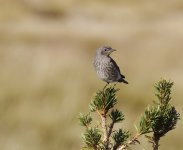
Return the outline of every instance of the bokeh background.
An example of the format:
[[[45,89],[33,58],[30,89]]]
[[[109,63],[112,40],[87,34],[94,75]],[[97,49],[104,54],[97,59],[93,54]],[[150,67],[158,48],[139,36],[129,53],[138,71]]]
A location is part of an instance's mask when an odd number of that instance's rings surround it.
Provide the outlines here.
[[[105,83],[98,79],[92,67],[92,60],[95,54],[95,50],[102,45],[109,45],[119,50],[111,55],[118,63],[123,73],[126,77],[130,84],[128,85],[120,84],[116,85],[121,89],[118,93],[119,102],[117,107],[125,113],[126,119],[122,126],[135,134],[134,124],[138,123],[139,116],[147,105],[152,103],[155,98],[153,85],[162,78],[169,79],[175,83],[172,93],[172,104],[175,105],[181,115],[183,111],[183,91],[183,0],[177,0],[80,0],[0,0],[0,150],[76,150],[81,148],[82,143],[81,138],[81,134],[84,130],[79,124],[77,118],[79,112],[87,113],[89,103],[96,90],[103,88]],[[175,130],[167,134],[161,141],[161,150],[180,150],[183,146],[183,121],[180,120]],[[151,145],[147,144],[142,137],[142,145],[133,148],[137,150],[146,149],[151,149]]]

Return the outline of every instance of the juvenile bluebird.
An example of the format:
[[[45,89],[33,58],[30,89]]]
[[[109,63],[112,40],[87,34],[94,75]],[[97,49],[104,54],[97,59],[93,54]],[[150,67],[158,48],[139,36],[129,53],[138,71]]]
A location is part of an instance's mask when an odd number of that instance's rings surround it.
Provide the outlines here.
[[[109,46],[103,46],[98,49],[97,49],[95,58],[93,62],[93,65],[97,74],[100,79],[108,83],[118,82],[122,82],[126,84],[128,84],[129,83],[125,80],[125,76],[121,74],[120,70],[117,64],[110,56],[110,54],[116,50],[112,48]]]

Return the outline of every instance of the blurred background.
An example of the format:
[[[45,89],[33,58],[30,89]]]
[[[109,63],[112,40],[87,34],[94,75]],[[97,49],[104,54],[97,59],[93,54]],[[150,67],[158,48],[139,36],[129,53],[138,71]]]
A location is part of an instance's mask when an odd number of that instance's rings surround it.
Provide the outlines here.
[[[125,113],[126,119],[121,126],[129,130],[135,135],[134,124],[137,124],[140,114],[143,113],[145,107],[155,99],[153,84],[163,78],[173,81],[175,84],[172,91],[172,104],[175,105],[179,113],[182,114],[183,94],[183,0],[141,0],[137,1],[133,0],[65,0],[0,0],[0,150],[76,150],[81,148],[82,143],[81,134],[84,130],[79,124],[77,118],[79,112],[87,113],[89,103],[96,90],[103,88],[105,83],[98,79],[93,69],[92,62],[96,49],[102,45],[109,45],[118,50],[111,55],[118,63],[129,84],[130,85],[118,84],[119,89],[118,96],[119,101],[117,107]],[[183,121],[180,119],[176,129],[167,134],[160,142],[161,145],[160,150],[177,150],[182,149],[183,145],[182,140]],[[142,144],[135,147],[136,150],[151,149],[151,145],[142,138]]]

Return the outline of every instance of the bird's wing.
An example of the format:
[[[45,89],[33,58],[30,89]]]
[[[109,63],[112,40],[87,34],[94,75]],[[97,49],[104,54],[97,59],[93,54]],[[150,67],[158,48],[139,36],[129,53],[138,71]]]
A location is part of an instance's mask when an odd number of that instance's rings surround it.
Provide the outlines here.
[[[115,68],[117,72],[119,72],[122,78],[125,78],[125,76],[121,74],[121,72],[116,62],[111,58],[111,61],[110,59],[112,66],[113,64],[113,68]]]

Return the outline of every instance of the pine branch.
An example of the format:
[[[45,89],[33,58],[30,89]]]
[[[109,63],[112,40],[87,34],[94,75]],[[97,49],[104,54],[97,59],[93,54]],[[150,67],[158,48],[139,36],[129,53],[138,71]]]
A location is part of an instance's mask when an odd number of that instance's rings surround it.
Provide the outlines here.
[[[110,114],[109,116],[111,119],[113,123],[117,123],[123,121],[124,120],[124,116],[121,111],[117,110],[118,109],[113,109]]]
[[[129,136],[129,132],[127,131],[125,131],[121,129],[117,130],[119,131],[116,131],[112,137],[115,142],[113,148],[113,150],[117,150],[128,138]]]
[[[89,147],[87,148],[93,148],[94,150],[98,150],[100,146],[100,142],[101,136],[100,131],[96,128],[87,128],[85,132],[82,137],[84,142],[85,143],[87,147],[85,147],[85,148]]]
[[[116,93],[118,90],[117,88],[116,90],[114,86],[112,87],[107,88],[102,91],[98,91],[95,96],[91,103],[90,104],[90,108],[91,112],[97,112],[101,119],[101,125],[103,133],[103,139],[104,149],[108,150],[109,149],[110,139],[111,134],[113,129],[114,124],[123,120],[124,118],[124,116],[120,111],[116,110],[112,110],[109,116],[110,117],[112,121],[109,127],[107,123],[107,118],[109,110],[112,109],[117,102]]]
[[[80,122],[81,126],[86,126],[84,127],[88,128],[92,121],[92,119],[90,115],[91,114],[84,115],[81,113],[80,113],[78,118]]]
[[[173,85],[173,82],[168,81],[164,80],[160,80],[155,86],[155,87],[157,91],[155,95],[156,95],[157,99],[154,103],[156,105],[152,106],[148,106],[145,111],[144,115],[142,115],[140,122],[140,133],[147,134],[149,132],[153,132],[153,137],[148,136],[146,135],[146,137],[147,137],[149,142],[152,143],[153,147],[154,150],[158,150],[160,138],[164,136],[169,131],[174,129],[176,125],[178,120],[180,119],[180,115],[179,114],[175,109],[175,107],[171,106],[170,102],[171,98],[171,89]]]
[[[90,107],[90,111],[93,112],[99,111],[101,115],[102,114],[107,114],[109,110],[115,106],[117,102],[116,93],[119,89],[115,89],[115,87],[111,86],[113,87],[106,88],[105,90],[96,92],[96,94],[91,102],[89,106]]]
[[[169,81],[164,80],[160,80],[155,86],[157,92],[156,93],[157,100],[155,101],[153,106],[148,106],[145,110],[144,114],[141,117],[139,125],[139,129],[137,130],[137,134],[127,141],[129,137],[129,132],[122,129],[114,130],[115,124],[120,122],[124,120],[124,116],[122,112],[113,108],[117,103],[116,92],[120,89],[117,89],[113,86],[105,88],[101,91],[97,91],[89,106],[90,110],[90,113],[86,115],[80,114],[78,119],[79,119],[81,125],[85,127],[85,131],[82,137],[86,149],[101,150],[121,150],[125,149],[130,148],[131,145],[140,144],[138,139],[141,135],[145,135],[149,142],[152,143],[153,150],[158,150],[159,146],[160,139],[168,132],[176,127],[177,122],[180,118],[180,114],[176,111],[175,107],[170,104],[171,98],[171,89],[174,83]],[[99,114],[100,120],[100,124],[98,125],[91,124],[92,121],[91,112]],[[152,132],[153,133],[152,137],[147,134]],[[110,122],[108,122],[108,118],[110,118]],[[95,127],[90,127],[93,125]]]
[[[114,124],[120,122],[124,120],[124,115],[122,114],[123,113],[116,109],[113,109],[110,114],[109,116],[112,121],[111,122],[109,126],[108,135],[107,136],[107,140],[108,142],[107,143],[109,144],[109,139],[111,135],[113,130]]]

